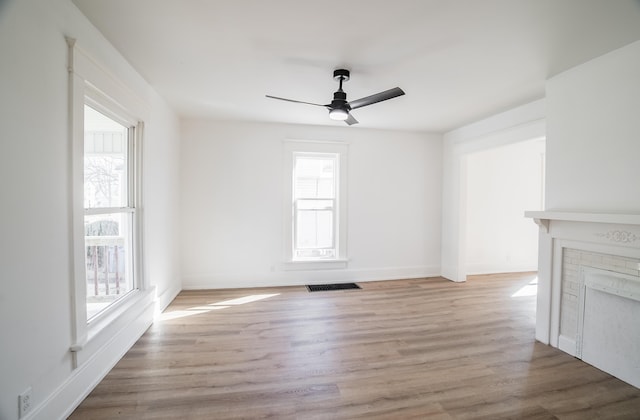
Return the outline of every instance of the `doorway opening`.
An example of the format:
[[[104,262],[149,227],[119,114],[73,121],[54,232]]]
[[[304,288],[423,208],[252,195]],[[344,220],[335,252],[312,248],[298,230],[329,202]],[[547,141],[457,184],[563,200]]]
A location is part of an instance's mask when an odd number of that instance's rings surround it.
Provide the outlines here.
[[[467,154],[464,158],[464,178],[466,206],[462,210],[466,213],[464,217],[465,232],[464,265],[466,275],[536,271],[538,260],[538,227],[524,216],[524,212],[530,210],[542,210],[544,206],[544,186],[545,138],[539,138],[500,146]]]

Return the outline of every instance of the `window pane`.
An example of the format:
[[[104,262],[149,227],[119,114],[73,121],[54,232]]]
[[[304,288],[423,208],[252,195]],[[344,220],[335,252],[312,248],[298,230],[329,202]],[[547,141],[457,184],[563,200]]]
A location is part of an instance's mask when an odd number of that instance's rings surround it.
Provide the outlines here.
[[[295,173],[294,186],[294,196],[297,198],[335,198],[335,174],[336,162],[334,157],[326,158],[298,156],[295,160],[294,175]]]
[[[128,207],[127,189],[128,179],[127,167],[128,159],[128,129],[124,126],[86,105],[84,109],[85,113],[84,124],[85,128],[84,139],[84,208]]]
[[[333,248],[333,211],[321,210],[298,210],[296,217],[296,249],[325,248]]]
[[[87,319],[91,318],[115,301],[134,289],[132,273],[132,223],[133,213],[111,213],[98,215],[85,216],[85,253],[87,298]]]

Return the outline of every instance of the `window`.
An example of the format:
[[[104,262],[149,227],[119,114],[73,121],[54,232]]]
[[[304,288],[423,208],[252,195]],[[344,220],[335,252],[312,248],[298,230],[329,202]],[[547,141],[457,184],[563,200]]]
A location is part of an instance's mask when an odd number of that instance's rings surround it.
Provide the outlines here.
[[[285,146],[285,257],[287,269],[303,269],[342,268],[346,267],[346,186],[347,144],[335,142],[320,142],[286,141]]]
[[[135,288],[133,245],[134,241],[133,228],[136,214],[135,191],[135,127],[123,120],[117,121],[85,103],[84,110],[84,186],[83,190],[84,214],[86,301],[87,317],[88,321]]]
[[[141,151],[144,123],[149,111],[145,102],[132,90],[82,49],[77,46],[75,40],[68,38],[69,51],[69,93],[72,191],[73,269],[71,305],[73,319],[72,340],[70,347],[74,368],[89,362],[119,343],[134,339],[152,321],[154,306],[154,289],[143,276],[141,166]]]
[[[294,241],[293,260],[318,259],[333,259],[337,258],[336,229],[336,183],[338,175],[338,154],[307,153],[294,153],[293,192],[293,208],[294,214],[293,221]]]

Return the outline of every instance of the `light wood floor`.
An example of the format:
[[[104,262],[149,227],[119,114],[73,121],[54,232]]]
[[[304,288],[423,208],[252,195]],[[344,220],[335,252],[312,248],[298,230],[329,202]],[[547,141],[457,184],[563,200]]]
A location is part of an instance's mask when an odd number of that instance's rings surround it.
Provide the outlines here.
[[[165,312],[165,319],[154,324],[70,417],[74,419],[223,419],[232,418],[317,419],[501,418],[564,419],[640,418],[640,390],[570,356],[534,340],[535,296],[511,297],[534,278],[532,274],[477,276],[460,285],[438,278],[361,283],[362,290],[308,293],[304,287],[199,291],[183,291]],[[236,299],[250,296],[262,299],[244,303]]]

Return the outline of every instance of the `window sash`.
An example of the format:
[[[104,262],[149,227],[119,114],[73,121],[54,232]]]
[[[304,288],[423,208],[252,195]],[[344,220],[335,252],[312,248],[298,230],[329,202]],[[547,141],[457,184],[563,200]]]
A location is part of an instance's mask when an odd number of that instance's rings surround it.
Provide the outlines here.
[[[333,153],[293,152],[292,194],[293,201],[292,234],[292,260],[311,260],[334,259],[338,257],[338,212],[337,187],[339,183],[339,154]],[[315,231],[315,246],[311,246],[301,243],[301,232],[303,228],[301,224],[302,214],[314,212],[316,216],[328,211],[330,215],[329,220],[330,225],[328,233]],[[300,160],[321,161],[331,161],[332,173],[328,177],[316,176],[300,176],[298,164]],[[315,183],[314,193],[304,194],[305,190],[299,186],[301,182]],[[330,244],[326,246],[318,246],[323,241],[319,237],[318,233],[328,235]],[[325,184],[325,188],[320,188],[322,180],[331,182]],[[316,217],[316,230],[319,222]]]
[[[294,167],[294,187],[293,194],[295,198],[336,198],[336,191],[338,168],[338,155],[334,153],[320,153],[296,152],[294,155],[293,169]],[[319,177],[317,173],[312,175],[305,173],[304,169],[298,166],[298,163],[305,162],[319,164],[323,162],[331,162],[331,170],[330,175],[323,173]],[[314,192],[309,191],[310,189]]]
[[[336,236],[335,221],[336,213],[334,208],[326,209],[311,209],[297,210],[294,217],[295,221],[294,232],[294,249],[295,251],[303,249],[336,249]],[[315,225],[316,223],[316,229],[312,230],[316,237],[315,242],[314,240],[315,246],[311,245],[305,245],[300,237],[300,233],[309,230],[300,226],[300,221],[305,214],[308,215],[316,215]],[[326,220],[318,220],[317,217],[327,213],[330,217],[328,222],[331,225],[328,231],[318,231],[318,223],[327,222]],[[321,239],[317,238],[322,235],[325,236],[329,236],[329,246],[321,246],[317,243],[325,242]]]
[[[136,207],[100,207],[98,208],[88,208],[84,210],[85,215],[95,215],[115,213],[136,213]]]
[[[126,212],[109,213],[109,220],[117,222],[118,234],[97,232],[92,235],[85,235],[85,279],[87,287],[86,298],[87,324],[91,322],[118,302],[136,289],[136,277],[134,273],[134,266],[135,262],[133,242],[134,213]],[[85,228],[92,219],[96,216],[85,216]],[[96,219],[92,223],[97,222],[102,219]]]
[[[119,235],[114,238],[84,235],[85,260],[84,265],[84,280],[88,286],[90,282],[94,285],[95,293],[85,292],[86,318],[87,324],[93,323],[129,294],[139,288],[139,281],[136,271],[137,264],[136,239],[137,224],[136,193],[138,180],[136,169],[137,156],[136,139],[137,133],[136,126],[129,120],[88,95],[85,99],[85,105],[100,113],[107,118],[121,125],[126,128],[126,134],[123,139],[125,148],[124,194],[121,198],[123,207],[104,207],[100,206],[84,208],[84,220],[92,216],[122,215],[127,216],[118,220]],[[115,294],[111,293],[110,286],[112,277],[116,277],[113,285]],[[83,154],[83,160],[87,155],[86,150]],[[93,251],[93,260],[89,257]],[[122,260],[117,259],[122,254]]]
[[[294,205],[296,210],[326,210],[335,209],[336,205],[336,199],[332,198],[299,198],[295,200]],[[322,205],[323,202],[329,205]]]

